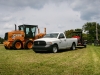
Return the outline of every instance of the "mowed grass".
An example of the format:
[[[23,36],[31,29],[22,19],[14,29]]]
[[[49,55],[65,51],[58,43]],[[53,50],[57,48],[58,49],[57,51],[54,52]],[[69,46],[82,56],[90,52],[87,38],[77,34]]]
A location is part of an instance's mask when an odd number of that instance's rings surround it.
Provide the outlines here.
[[[5,50],[3,46],[4,45],[0,45],[0,75],[100,75],[100,47],[98,46],[87,46],[87,48],[83,48],[81,49],[79,48],[75,50],[67,50],[56,53],[36,53],[32,50]]]

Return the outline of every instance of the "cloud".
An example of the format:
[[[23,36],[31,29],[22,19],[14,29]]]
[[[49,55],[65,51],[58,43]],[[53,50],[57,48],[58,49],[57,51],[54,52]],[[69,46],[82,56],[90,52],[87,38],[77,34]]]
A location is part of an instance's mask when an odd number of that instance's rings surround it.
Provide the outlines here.
[[[39,9],[34,9],[28,6],[22,10],[18,11],[12,13],[11,11],[8,16],[7,13],[5,17],[4,15],[1,21],[5,21],[4,26],[3,28],[5,29],[9,29],[9,31],[13,30],[14,26],[13,28],[14,24],[20,25],[21,24],[34,24],[39,25],[39,28],[43,29],[45,27],[47,28],[47,32],[52,31],[61,31],[59,30],[61,27],[62,24],[63,26],[61,30],[62,31],[63,31],[68,28],[64,28],[67,26],[68,26],[68,21],[72,20],[75,21],[73,20],[77,18],[75,17],[77,17],[78,21],[79,19],[80,18],[76,16],[77,15],[79,15],[79,13],[75,12],[75,14],[73,14],[74,11],[69,8],[67,4],[68,3],[64,3],[62,2],[59,6],[54,3],[48,3],[43,6],[43,8],[38,10]],[[51,28],[56,28],[56,30],[54,29]],[[60,28],[59,26],[60,24]],[[72,18],[73,16],[73,19]]]
[[[99,15],[100,15],[99,11],[100,13],[99,7],[100,9],[100,1],[98,0],[71,0],[74,2],[70,2],[70,6],[71,6],[73,10],[80,12],[81,16],[79,17],[84,20],[92,20],[93,18],[98,16]],[[99,19],[100,19],[100,18],[99,17]]]
[[[1,5],[4,9],[5,8],[15,10],[19,10],[17,9],[22,10],[24,8],[29,6],[30,7],[35,9],[39,9],[43,8],[43,6],[47,3],[51,3],[60,4],[62,2],[67,0],[28,0],[30,1],[26,0],[19,0],[21,1],[15,0],[5,0],[7,1],[3,0],[0,0],[0,7]],[[1,7],[1,9],[2,9],[2,8]],[[9,11],[9,10],[8,9],[8,11]],[[10,11],[11,11],[12,10],[10,10]]]
[[[64,31],[69,29],[82,28],[82,25],[88,21],[94,21],[99,22],[100,18],[100,10],[98,10],[100,7],[99,3],[100,4],[99,0],[91,0],[91,2],[88,0],[56,0],[24,0],[19,0],[21,1],[15,0],[0,0],[0,26],[3,28],[0,28],[0,37],[4,37],[4,34],[5,32],[14,30],[14,24],[18,25],[25,24],[33,24],[38,25],[42,33],[44,31],[44,27],[48,28],[47,29],[47,33],[53,31],[51,32],[60,31]]]

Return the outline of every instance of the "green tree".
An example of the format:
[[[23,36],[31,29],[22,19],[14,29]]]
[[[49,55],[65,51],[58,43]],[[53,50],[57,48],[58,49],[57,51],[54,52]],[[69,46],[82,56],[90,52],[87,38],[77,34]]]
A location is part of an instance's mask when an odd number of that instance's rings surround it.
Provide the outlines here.
[[[65,33],[66,37],[70,38],[74,35],[76,35],[72,33],[75,31],[81,31],[83,30],[78,28],[74,30],[75,29],[73,29],[65,31]]]
[[[70,30],[65,31],[65,34],[67,38],[73,37],[72,36],[72,32],[75,30],[72,29]]]
[[[81,31],[83,30],[78,28],[76,29],[74,30],[76,31]]]
[[[92,42],[93,41],[96,39],[96,22],[88,22],[82,26],[83,31],[86,32],[87,36],[87,40]],[[100,30],[100,25],[97,23],[98,34],[100,31],[99,28]],[[100,38],[100,34],[98,37]]]
[[[0,44],[2,44],[4,40],[4,39],[0,37]]]

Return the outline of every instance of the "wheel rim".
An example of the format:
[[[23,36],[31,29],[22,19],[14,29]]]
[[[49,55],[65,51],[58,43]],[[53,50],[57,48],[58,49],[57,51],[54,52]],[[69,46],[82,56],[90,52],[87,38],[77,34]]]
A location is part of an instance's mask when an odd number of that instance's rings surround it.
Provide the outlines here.
[[[53,53],[57,53],[57,47],[53,47]]]
[[[21,47],[21,43],[20,42],[16,42],[15,47],[17,48],[15,49],[20,49]]]
[[[30,42],[27,44],[28,49],[31,49],[33,44],[34,43]]]

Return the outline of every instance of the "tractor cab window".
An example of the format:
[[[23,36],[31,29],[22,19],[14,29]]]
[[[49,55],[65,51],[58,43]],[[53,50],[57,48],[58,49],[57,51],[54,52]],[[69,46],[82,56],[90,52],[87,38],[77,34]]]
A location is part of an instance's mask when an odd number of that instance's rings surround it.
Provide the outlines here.
[[[35,27],[29,26],[31,27],[26,27],[26,38],[33,38],[35,36],[36,28],[37,27]]]
[[[34,28],[31,28],[33,35],[34,36],[35,36],[36,28],[37,27],[32,27]]]
[[[29,28],[26,28],[26,33],[28,36],[29,32]]]
[[[23,26],[19,26],[19,30],[24,31],[24,27]]]
[[[21,25],[19,26],[19,30],[20,30],[24,31],[25,35],[25,38],[34,38],[35,36],[37,26],[35,25]]]

